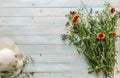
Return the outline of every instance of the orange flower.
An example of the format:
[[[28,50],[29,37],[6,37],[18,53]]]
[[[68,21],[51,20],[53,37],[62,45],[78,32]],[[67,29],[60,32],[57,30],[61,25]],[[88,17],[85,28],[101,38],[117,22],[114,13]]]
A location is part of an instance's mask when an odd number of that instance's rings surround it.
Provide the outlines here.
[[[76,15],[76,11],[70,11],[70,14],[74,15],[75,13]]]
[[[110,12],[112,15],[115,11],[115,8],[111,8]]]
[[[72,17],[72,22],[71,20],[72,24],[75,24],[77,20],[79,17],[80,16],[76,15]]]
[[[116,32],[110,32],[111,35],[116,36],[117,35]]]
[[[104,39],[105,38],[105,34],[100,32],[100,33],[97,34],[97,39]]]

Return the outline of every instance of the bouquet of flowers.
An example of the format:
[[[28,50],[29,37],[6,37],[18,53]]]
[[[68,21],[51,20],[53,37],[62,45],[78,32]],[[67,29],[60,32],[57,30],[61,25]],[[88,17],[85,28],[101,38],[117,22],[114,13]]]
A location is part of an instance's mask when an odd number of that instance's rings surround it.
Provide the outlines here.
[[[80,52],[84,55],[87,62],[89,66],[88,71],[90,73],[95,72],[97,76],[101,71],[102,71],[105,78],[109,78],[108,77],[112,78],[114,74],[114,69],[116,62],[116,58],[117,52],[115,46],[115,42],[117,38],[119,36],[116,32],[116,22],[117,20],[120,16],[120,12],[116,11],[114,7],[112,7],[110,3],[106,2],[103,9],[99,11],[93,11],[93,9],[87,9],[86,5],[83,4],[83,2],[81,3],[83,7],[78,9],[77,11],[70,11],[70,13],[66,15],[68,18],[68,20],[66,24],[67,28],[67,33],[63,35],[62,34],[62,39],[65,40],[69,40],[70,44],[76,46],[78,52],[80,53]]]

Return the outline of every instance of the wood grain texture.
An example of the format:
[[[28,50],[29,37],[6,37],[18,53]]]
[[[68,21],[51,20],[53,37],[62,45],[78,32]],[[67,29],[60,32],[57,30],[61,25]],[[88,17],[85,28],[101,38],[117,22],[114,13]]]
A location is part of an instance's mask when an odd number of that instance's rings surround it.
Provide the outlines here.
[[[4,25],[10,26],[8,25],[14,26],[14,25],[18,26],[16,25],[21,26],[22,25],[27,26],[29,25],[32,26],[30,25],[37,26],[39,25],[40,26],[45,26],[46,25],[48,27],[53,26],[51,25],[55,26],[59,25],[63,26],[64,25],[65,27],[65,23],[67,19],[68,18],[62,17],[34,17],[30,16],[32,17],[0,17],[0,26],[6,26]]]
[[[41,45],[19,45],[17,46],[21,49],[24,54],[29,55],[38,55],[43,54],[40,56],[46,56],[50,55],[59,56],[69,56],[76,55],[77,54],[76,50],[73,46],[67,45],[43,45],[39,44]]]
[[[31,56],[33,61],[31,62],[25,67],[24,72],[35,72],[35,73],[32,78],[95,78],[93,74],[88,74],[87,71],[87,67],[88,67],[83,56],[78,54],[75,47],[71,46],[66,42],[62,41],[61,37],[61,33],[62,34],[66,32],[65,28],[66,30],[65,24],[67,19],[65,16],[65,14],[69,13],[70,10],[75,10],[79,7],[81,7],[80,2],[80,0],[0,0],[0,34],[8,36],[10,38],[15,41],[15,42],[22,51],[26,56]],[[120,0],[83,0],[84,3],[88,5],[88,9],[92,8],[95,10],[101,10],[105,1],[109,1],[117,10],[120,10]],[[120,19],[117,23],[118,27],[117,29],[117,33],[120,34]],[[118,40],[116,43],[117,50],[120,51],[119,46],[120,42]],[[114,73],[116,74],[115,78],[119,78],[120,74],[118,73]],[[120,61],[118,58],[118,63],[120,63]],[[119,57],[120,53],[118,56]]]
[[[59,73],[61,72],[53,73],[49,73],[45,72],[47,73],[34,73],[34,75],[29,77],[32,78],[71,78],[72,76],[71,77],[71,73],[67,72],[65,72]],[[24,78],[20,76],[18,77],[16,78]]]
[[[38,36],[32,35],[34,36],[7,36],[12,39],[17,43],[15,44],[30,44],[28,45],[37,44],[47,44],[45,45],[50,44],[67,44],[63,42],[65,41],[62,41],[61,36],[62,35],[36,35]]]
[[[24,36],[27,35],[25,36],[38,35],[49,34],[53,35],[52,34],[54,35],[61,34],[65,33],[65,26],[63,25],[52,25],[49,27],[45,25],[40,25],[42,26],[0,26],[0,33],[7,35],[12,35],[10,36],[15,35],[19,36],[24,35]]]
[[[5,0],[0,0],[0,7],[24,7],[24,8],[28,7],[32,8],[30,7],[76,7],[80,6],[80,0],[71,1],[67,0],[62,1],[64,0],[7,0],[3,1]],[[83,2],[89,6],[94,6],[92,7],[97,6],[103,6],[104,2],[107,1],[111,2],[114,6],[119,6],[120,1],[118,0],[113,1],[115,0],[101,0],[103,1],[99,0],[94,0],[96,1],[90,0],[83,0]]]
[[[0,17],[12,17],[10,16],[17,17],[21,17],[19,16],[24,17],[33,17],[31,16],[38,17],[64,17],[65,15],[65,14],[69,13],[69,11],[73,10],[77,10],[77,8],[0,8],[0,14],[1,12]],[[102,7],[89,7],[88,8],[89,11],[91,8],[93,8],[93,10],[97,11],[98,10],[102,10]],[[120,11],[120,8],[118,7],[115,8],[119,11]]]
[[[0,26],[0,35],[1,33],[9,36],[28,36],[37,35],[35,36],[40,35],[45,35],[43,34],[48,35],[60,35],[66,33],[66,28],[64,24],[64,20],[63,23],[56,24],[42,25],[37,25],[33,26],[32,24],[32,26],[28,25],[30,26],[22,25],[17,25],[19,26],[13,25],[4,25]],[[118,25],[117,30],[117,34],[120,34],[120,25]]]

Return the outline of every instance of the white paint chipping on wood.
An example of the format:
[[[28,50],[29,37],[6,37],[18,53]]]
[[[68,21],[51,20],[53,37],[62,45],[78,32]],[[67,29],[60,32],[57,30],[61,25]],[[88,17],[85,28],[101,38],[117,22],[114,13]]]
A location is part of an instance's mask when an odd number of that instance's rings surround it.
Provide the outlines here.
[[[80,0],[0,0],[0,34],[1,34],[5,35],[14,40],[20,49],[22,50],[25,55],[30,56],[33,58],[33,63],[30,63],[25,67],[24,72],[35,72],[35,73],[32,78],[89,78],[95,78],[93,74],[88,74],[87,71],[87,64],[83,61],[85,61],[83,56],[79,55],[74,47],[67,44],[67,42],[62,41],[61,36],[61,34],[65,33],[65,23],[67,19],[66,17],[65,19],[65,14],[69,13],[70,10],[76,10],[78,6],[79,8],[80,6]],[[93,8],[96,10],[100,9],[103,7],[104,1],[110,1],[113,5],[113,7],[116,7],[119,11],[120,9],[120,0],[83,0],[84,3],[87,4],[89,8]],[[119,40],[116,44],[117,50],[120,51],[119,46],[120,43]],[[118,20],[117,26],[118,24],[118,28],[117,32],[120,34],[119,32],[120,28],[120,24]],[[119,78],[120,76],[119,72],[114,74],[116,74],[115,78]],[[120,63],[120,59],[119,62],[117,63]]]

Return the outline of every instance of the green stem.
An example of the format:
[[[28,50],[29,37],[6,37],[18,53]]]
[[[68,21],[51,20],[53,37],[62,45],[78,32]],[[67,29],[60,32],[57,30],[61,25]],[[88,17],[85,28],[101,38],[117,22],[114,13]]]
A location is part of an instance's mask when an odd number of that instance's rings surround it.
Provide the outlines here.
[[[97,72],[96,74],[96,78],[99,78],[99,76]]]

